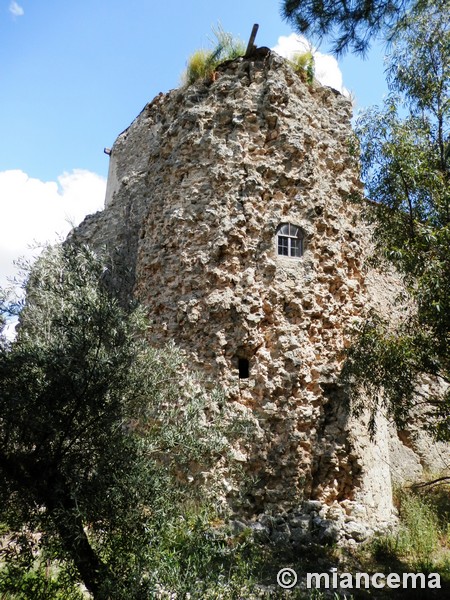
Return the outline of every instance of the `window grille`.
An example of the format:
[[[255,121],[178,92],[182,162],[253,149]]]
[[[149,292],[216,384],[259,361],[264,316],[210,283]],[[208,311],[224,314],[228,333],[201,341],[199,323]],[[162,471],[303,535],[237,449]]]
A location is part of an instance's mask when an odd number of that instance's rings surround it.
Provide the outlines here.
[[[279,256],[284,256],[294,258],[300,258],[303,254],[303,234],[300,228],[289,223],[288,224],[284,224],[278,229],[277,236],[277,252]]]

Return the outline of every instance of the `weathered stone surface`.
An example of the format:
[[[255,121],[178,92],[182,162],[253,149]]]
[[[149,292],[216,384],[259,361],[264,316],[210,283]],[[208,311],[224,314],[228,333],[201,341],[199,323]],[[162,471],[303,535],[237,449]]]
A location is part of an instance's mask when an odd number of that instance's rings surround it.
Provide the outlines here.
[[[382,522],[375,528],[370,527],[367,523],[367,512],[363,506],[351,501],[340,503],[334,503],[331,507],[319,501],[307,501],[291,512],[273,515],[261,514],[255,520],[245,521],[232,521],[233,531],[251,530],[255,540],[261,543],[299,547],[305,544],[311,543],[324,545],[337,542],[347,545],[363,542],[374,533],[374,529],[383,531],[392,529],[392,520]],[[240,522],[240,528],[236,529],[236,522]]]
[[[295,544],[300,543],[304,543],[310,538],[308,530],[306,530],[302,528],[292,528],[291,533],[290,540]]]
[[[350,521],[344,524],[344,530],[346,537],[351,538],[358,542],[362,542],[367,538],[370,533],[370,531],[360,523],[355,521]]]
[[[268,543],[270,539],[270,529],[266,526],[265,526],[260,522],[250,523],[250,527],[253,533],[254,538],[257,542],[264,543]]]
[[[325,518],[328,506],[338,507],[331,521],[342,524],[345,516],[375,524],[391,520],[392,508],[388,425],[381,420],[375,441],[370,441],[364,420],[350,419],[337,381],[344,348],[349,345],[348,328],[370,305],[394,312],[393,300],[399,288],[395,274],[382,276],[363,267],[370,235],[351,196],[361,192],[357,160],[352,152],[351,103],[334,90],[317,85],[308,88],[279,56],[268,53],[248,59],[238,59],[221,68],[215,83],[200,83],[156,97],[118,138],[112,149],[105,211],[88,218],[72,235],[98,246],[106,246],[118,268],[118,281],[125,296],[134,293],[147,307],[152,321],[148,341],[158,346],[172,339],[213,383],[221,383],[231,403],[248,413],[254,424],[253,436],[243,439],[235,455],[258,482],[247,498],[247,509],[254,513],[292,509],[305,499],[316,499],[291,521],[292,530],[304,529],[301,518],[317,509],[317,519]],[[300,227],[304,234],[304,255],[299,259],[277,256],[276,229],[285,222]],[[289,528],[278,529],[275,521],[261,524],[274,538],[289,537]],[[248,361],[249,378],[239,377],[239,360]],[[335,535],[332,523],[326,536]]]
[[[270,541],[274,544],[280,546],[285,546],[289,543],[290,539],[290,533],[287,531],[276,531],[272,533]]]
[[[310,520],[309,516],[305,516],[296,514],[294,515],[290,515],[289,517],[289,521],[288,521],[291,528],[296,529],[308,530],[310,525]]]
[[[321,510],[322,506],[321,502],[317,500],[310,500],[305,502],[304,501],[303,508],[304,512],[308,514],[314,511],[317,513]]]

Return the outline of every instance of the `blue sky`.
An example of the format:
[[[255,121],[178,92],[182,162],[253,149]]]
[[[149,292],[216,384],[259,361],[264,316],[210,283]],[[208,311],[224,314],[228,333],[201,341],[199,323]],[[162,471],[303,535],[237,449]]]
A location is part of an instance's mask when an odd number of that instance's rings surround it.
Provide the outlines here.
[[[84,215],[102,207],[108,162],[102,148],[112,145],[118,134],[127,127],[147,103],[156,95],[178,86],[189,55],[198,48],[208,46],[212,27],[218,24],[247,42],[253,23],[260,23],[256,44],[275,47],[283,35],[287,46],[293,29],[280,18],[280,0],[173,0],[167,3],[149,0],[0,0],[0,200],[2,211],[0,222],[0,277],[12,273],[11,262],[14,256],[28,252],[25,245],[34,241],[52,240],[58,231],[64,236],[70,226],[67,221],[78,222]],[[379,103],[386,92],[383,73],[382,53],[376,48],[365,61],[349,55],[339,62],[344,84],[356,97],[357,108]],[[325,54],[326,44],[318,49]]]

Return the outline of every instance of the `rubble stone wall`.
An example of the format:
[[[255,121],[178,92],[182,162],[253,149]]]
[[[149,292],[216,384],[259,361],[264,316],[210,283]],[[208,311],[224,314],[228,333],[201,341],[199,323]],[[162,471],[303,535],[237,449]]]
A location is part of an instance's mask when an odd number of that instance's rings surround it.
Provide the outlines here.
[[[392,507],[387,424],[381,424],[376,441],[369,440],[365,423],[349,418],[337,382],[342,350],[349,344],[348,329],[371,302],[389,309],[399,284],[395,279],[366,272],[364,262],[369,233],[352,198],[362,191],[350,124],[351,102],[336,91],[316,84],[307,87],[283,59],[268,51],[249,59],[238,59],[220,67],[215,82],[202,82],[157,96],[117,140],[112,149],[105,211],[88,218],[73,234],[99,245],[105,244],[120,263],[126,294],[134,293],[149,309],[152,320],[149,343],[159,345],[173,339],[187,354],[192,365],[225,388],[229,401],[245,407],[255,423],[255,434],[243,440],[238,455],[256,481],[246,500],[254,513],[292,508],[304,500],[317,500],[327,506],[343,507],[348,522],[354,504],[369,524],[390,521]],[[278,256],[276,241],[278,227],[286,222],[301,228],[304,235],[304,253],[299,259]],[[239,360],[248,361],[249,378],[239,377]]]

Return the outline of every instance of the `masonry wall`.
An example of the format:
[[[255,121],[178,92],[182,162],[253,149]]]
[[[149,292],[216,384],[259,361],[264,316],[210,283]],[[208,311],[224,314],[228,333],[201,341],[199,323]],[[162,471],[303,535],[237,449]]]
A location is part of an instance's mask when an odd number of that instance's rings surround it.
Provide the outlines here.
[[[350,516],[355,505],[368,523],[390,521],[392,510],[387,424],[381,423],[376,441],[369,440],[365,424],[348,417],[337,379],[350,325],[373,302],[389,308],[398,285],[394,278],[375,278],[363,268],[369,233],[360,218],[358,206],[351,199],[362,191],[350,125],[351,103],[336,91],[315,84],[308,88],[281,58],[265,50],[249,59],[238,59],[220,68],[215,82],[203,82],[156,97],[118,138],[112,149],[105,211],[87,219],[73,235],[107,248],[120,268],[123,294],[135,294],[148,307],[152,320],[148,343],[160,345],[172,339],[187,353],[190,363],[225,388],[229,402],[245,409],[253,420],[256,432],[242,440],[238,455],[256,482],[246,498],[247,508],[255,513],[292,507],[304,499],[317,499],[329,506],[344,506]],[[299,260],[277,256],[276,231],[281,223],[292,223],[304,231],[304,254]],[[249,378],[239,378],[238,359],[249,361]]]

